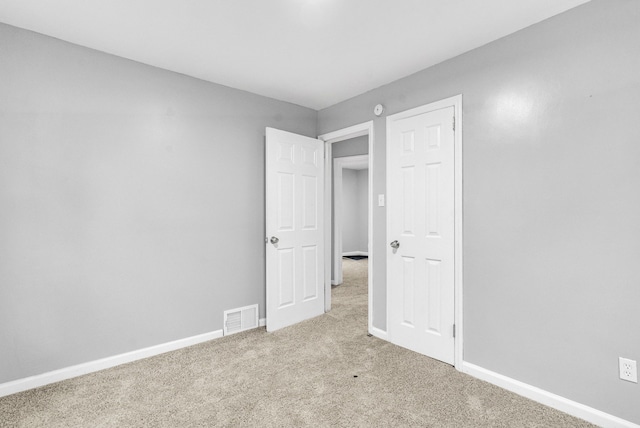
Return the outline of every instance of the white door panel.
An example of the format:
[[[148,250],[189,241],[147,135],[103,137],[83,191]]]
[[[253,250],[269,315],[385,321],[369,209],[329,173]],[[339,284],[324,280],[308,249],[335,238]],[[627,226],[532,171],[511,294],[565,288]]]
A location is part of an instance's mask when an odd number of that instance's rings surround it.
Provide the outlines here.
[[[266,128],[266,230],[268,238],[266,253],[267,288],[266,293],[267,330],[272,331],[324,313],[324,224],[323,220],[324,200],[323,190],[324,176],[324,144],[319,140],[274,129]]]
[[[399,119],[388,117],[388,170],[388,242],[399,241],[399,248],[388,248],[388,289],[389,339],[394,343],[448,363],[454,364],[454,339],[453,335],[454,311],[454,137],[453,125],[454,108],[450,107]]]

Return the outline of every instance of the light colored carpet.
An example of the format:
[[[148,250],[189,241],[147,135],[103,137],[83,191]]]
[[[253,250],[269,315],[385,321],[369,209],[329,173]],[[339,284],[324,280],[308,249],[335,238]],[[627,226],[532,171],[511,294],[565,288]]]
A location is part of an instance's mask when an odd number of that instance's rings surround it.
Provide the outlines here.
[[[494,427],[586,427],[592,425],[458,372],[452,367],[367,335],[367,261],[344,260],[344,284],[333,289],[333,310],[328,314],[273,333],[257,329],[6,397],[0,399],[0,427],[250,427],[349,426]]]

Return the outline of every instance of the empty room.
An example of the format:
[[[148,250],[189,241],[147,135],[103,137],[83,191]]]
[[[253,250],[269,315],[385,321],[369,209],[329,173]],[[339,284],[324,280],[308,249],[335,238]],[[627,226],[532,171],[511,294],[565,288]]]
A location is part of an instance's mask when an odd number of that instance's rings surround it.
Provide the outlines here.
[[[154,1],[2,0],[0,4],[0,427],[367,426],[468,427],[640,427],[640,336],[640,119],[640,0],[236,0]]]

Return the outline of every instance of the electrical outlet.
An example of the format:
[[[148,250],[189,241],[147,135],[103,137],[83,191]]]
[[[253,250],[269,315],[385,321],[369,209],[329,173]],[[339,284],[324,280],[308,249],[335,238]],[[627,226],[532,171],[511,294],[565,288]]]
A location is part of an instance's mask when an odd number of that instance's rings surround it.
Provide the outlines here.
[[[620,379],[632,382],[637,383],[637,368],[636,361],[620,357],[619,360],[619,373]]]

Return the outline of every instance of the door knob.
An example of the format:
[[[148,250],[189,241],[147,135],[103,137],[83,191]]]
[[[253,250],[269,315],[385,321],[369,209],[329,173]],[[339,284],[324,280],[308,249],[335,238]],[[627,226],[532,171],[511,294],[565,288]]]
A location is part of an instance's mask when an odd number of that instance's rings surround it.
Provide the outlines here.
[[[279,238],[278,238],[274,236],[272,238],[271,236],[270,242],[275,245],[276,244],[279,242]]]
[[[397,240],[395,240],[390,243],[390,246],[395,249],[399,248],[400,244]]]

